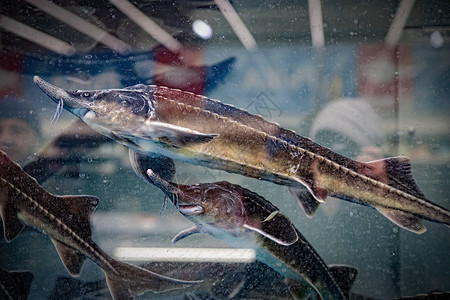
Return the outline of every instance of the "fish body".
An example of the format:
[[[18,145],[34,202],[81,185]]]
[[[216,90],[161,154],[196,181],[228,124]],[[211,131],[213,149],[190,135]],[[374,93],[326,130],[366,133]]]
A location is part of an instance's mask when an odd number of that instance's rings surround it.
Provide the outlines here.
[[[399,226],[417,233],[426,231],[420,220],[425,219],[450,225],[450,211],[427,200],[413,179],[409,160],[405,157],[398,157],[364,163],[355,161],[340,155],[274,123],[269,122],[258,116],[200,95],[159,86],[137,85],[121,89],[73,91],[66,91],[52,85],[36,76],[35,82],[49,97],[80,118],[95,130],[143,154],[155,153],[194,164],[235,173],[288,186],[307,214],[311,216],[328,195],[373,207]]]
[[[163,276],[127,263],[116,261],[103,251],[91,238],[90,218],[98,203],[98,198],[91,196],[57,196],[47,192],[38,184],[36,180],[23,171],[19,165],[9,159],[5,153],[0,150],[0,211],[3,222],[5,239],[9,242],[15,238],[23,228],[25,223],[48,235],[54,244],[62,261],[69,272],[74,276],[79,276],[82,265],[86,257],[90,258],[104,270],[111,293],[114,299],[133,299],[135,294],[140,294],[150,290],[156,292],[182,287],[190,283]]]
[[[353,267],[344,266],[328,267],[316,251],[295,227],[288,218],[281,213],[274,205],[256,193],[226,181],[191,185],[178,185],[164,179],[152,170],[148,169],[147,174],[149,179],[169,196],[182,214],[196,225],[192,228],[181,232],[174,238],[175,242],[192,234],[201,232],[209,234],[226,242],[233,247],[253,247],[256,252],[256,259],[267,265],[286,277],[288,282],[295,291],[292,295],[300,300],[310,296],[314,299],[345,299],[357,272]],[[336,281],[337,273],[345,274],[344,284]],[[339,284],[346,288],[344,293]]]

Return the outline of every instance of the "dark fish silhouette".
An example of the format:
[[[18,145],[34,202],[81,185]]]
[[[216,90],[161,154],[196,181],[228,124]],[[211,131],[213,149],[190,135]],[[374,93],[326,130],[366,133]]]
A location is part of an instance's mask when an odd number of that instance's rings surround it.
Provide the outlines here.
[[[31,284],[34,277],[31,272],[23,271],[7,271],[0,268],[0,299],[11,300],[27,300]]]
[[[91,235],[90,218],[98,203],[98,198],[91,196],[57,196],[47,192],[38,184],[36,180],[23,171],[19,165],[9,159],[5,153],[0,150],[0,211],[3,222],[5,239],[9,242],[15,238],[23,228],[25,223],[47,234],[54,244],[62,261],[71,275],[79,276],[84,259],[88,257],[100,266],[105,273],[110,291],[114,299],[133,299],[135,294],[141,294],[147,291],[159,292],[186,286],[191,282],[176,280],[127,263],[117,261],[109,256],[93,242]]]
[[[159,86],[137,85],[121,89],[65,91],[35,76],[34,81],[48,96],[88,124],[93,129],[143,154],[155,153],[194,164],[227,171],[288,186],[307,214],[311,216],[328,195],[373,207],[393,222],[406,229],[420,234],[426,230],[421,221],[425,219],[450,225],[450,211],[427,200],[413,179],[408,158],[398,157],[364,163],[355,161],[340,155],[274,123],[266,121],[261,117],[211,99],[191,93]]]

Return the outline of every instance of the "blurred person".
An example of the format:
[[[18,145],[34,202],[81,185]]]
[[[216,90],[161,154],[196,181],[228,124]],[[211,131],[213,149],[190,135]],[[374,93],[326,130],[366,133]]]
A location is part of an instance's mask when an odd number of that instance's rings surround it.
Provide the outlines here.
[[[23,100],[15,98],[7,98],[0,100],[0,149],[6,153],[10,159],[22,165],[36,155],[36,151],[39,143],[40,127],[39,119],[35,111]]]
[[[332,101],[319,112],[314,119],[310,132],[312,140],[323,146],[328,147],[337,153],[357,161],[366,162],[384,158],[382,147],[385,138],[385,134],[381,126],[381,121],[376,112],[372,109],[368,103],[360,99],[354,98],[342,98]],[[339,201],[333,198],[329,197],[326,201],[325,205],[320,205],[328,216],[334,216],[339,209]]]

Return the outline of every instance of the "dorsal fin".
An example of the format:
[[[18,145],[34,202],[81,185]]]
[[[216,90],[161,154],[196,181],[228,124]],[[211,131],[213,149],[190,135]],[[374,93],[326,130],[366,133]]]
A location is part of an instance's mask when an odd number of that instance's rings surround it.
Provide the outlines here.
[[[79,276],[81,271],[82,265],[86,257],[82,254],[76,250],[52,238],[52,241],[62,261],[69,273],[73,276]]]
[[[411,170],[411,165],[409,159],[406,157],[394,157],[385,159],[380,160],[372,161],[365,163],[370,166],[372,170],[384,170],[385,174],[377,174],[382,177],[384,177],[384,181],[389,185],[397,189],[412,195],[416,197],[421,199],[425,199],[425,196],[416,183],[412,175]],[[368,174],[366,174],[370,177],[374,177]],[[366,171],[365,174],[371,171]]]
[[[356,278],[358,271],[356,268],[350,266],[344,265],[329,265],[329,268],[330,272],[343,293],[347,298],[348,300],[350,290]]]

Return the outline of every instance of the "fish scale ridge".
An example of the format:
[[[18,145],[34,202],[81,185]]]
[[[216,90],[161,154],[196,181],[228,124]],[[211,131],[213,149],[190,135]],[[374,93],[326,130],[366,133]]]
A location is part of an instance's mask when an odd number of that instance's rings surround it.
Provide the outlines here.
[[[398,195],[409,199],[418,201],[429,208],[437,209],[445,214],[450,216],[446,211],[424,200],[409,194],[369,177],[358,173],[353,170],[338,164],[335,162],[321,155],[316,154],[297,145],[289,143],[282,139],[259,130],[239,122],[204,109],[184,103],[174,100],[164,96],[160,96],[160,97],[173,103],[181,104],[183,106],[192,108],[223,120],[229,123],[239,126],[268,138],[299,151],[309,156],[313,159],[319,159],[326,164],[333,167],[338,170],[341,170],[351,175],[351,176],[359,178],[366,182],[370,182],[372,185],[380,187]],[[205,99],[212,100],[204,96]],[[188,92],[193,95],[197,95],[190,92]]]
[[[257,114],[250,114],[247,110],[239,108],[236,108],[234,105],[225,103],[219,100],[210,98],[206,96],[194,93],[190,91],[185,91],[178,88],[171,88],[164,86],[152,85],[148,86],[153,87],[159,89],[161,88],[167,90],[175,91],[194,96],[210,101],[216,104],[219,104],[228,108],[237,109],[245,113],[247,113],[253,117],[257,117],[260,121],[264,121],[267,122],[261,115]],[[294,134],[296,134],[295,131],[288,129],[283,129],[287,132]],[[269,122],[274,125],[275,125],[279,128],[281,128],[280,124],[276,122]],[[158,94],[158,96],[160,96],[165,98],[167,97]],[[305,138],[309,140],[311,139],[307,138]]]
[[[71,229],[67,225],[41,205],[31,197],[27,194],[18,188],[13,184],[4,178],[0,178],[3,182],[7,184],[16,191],[16,192],[24,197],[36,208],[42,209],[41,212],[53,222],[54,222],[65,231],[67,231],[71,237],[84,245],[87,248],[98,258],[104,263],[110,267],[114,272],[118,274],[117,270],[99,253],[87,242]]]

